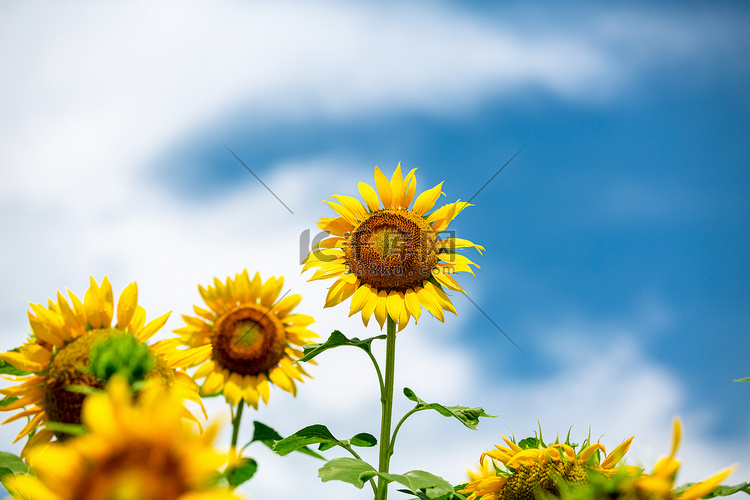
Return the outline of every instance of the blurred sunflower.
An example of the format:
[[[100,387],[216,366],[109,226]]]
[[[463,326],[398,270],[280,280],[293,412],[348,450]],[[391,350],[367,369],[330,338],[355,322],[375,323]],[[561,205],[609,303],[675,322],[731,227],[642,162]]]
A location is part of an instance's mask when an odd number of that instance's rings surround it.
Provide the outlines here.
[[[733,470],[733,466],[715,474],[704,481],[694,484],[683,491],[675,491],[674,486],[677,473],[681,463],[674,458],[681,439],[682,431],[680,418],[675,418],[673,422],[673,433],[672,448],[669,455],[657,462],[652,473],[641,475],[632,481],[621,483],[615,496],[623,500],[696,500],[707,497]]]
[[[590,439],[586,440],[578,453],[570,442],[545,445],[541,439],[531,438],[522,441],[518,444],[502,435],[507,447],[496,445],[496,449],[483,453],[480,459],[480,469],[478,473],[469,472],[470,481],[461,492],[469,495],[468,500],[479,498],[483,500],[533,500],[540,494],[549,494],[559,496],[558,482],[563,482],[571,485],[588,483],[588,473],[593,471],[608,475],[614,474],[617,469],[624,469],[634,474],[641,470],[630,466],[617,467],[629,448],[633,438],[627,439],[608,454],[605,447],[599,443],[590,444]]]
[[[217,430],[214,425],[201,435],[196,434],[183,419],[182,399],[173,391],[167,392],[153,381],[146,384],[134,404],[128,383],[122,378],[115,376],[108,382],[106,392],[91,395],[84,401],[82,421],[89,432],[85,435],[31,450],[27,461],[38,476],[17,475],[3,479],[14,498],[28,500],[231,500],[238,500],[229,490],[216,487],[217,469],[227,462],[227,456],[218,453],[211,447]]]
[[[87,371],[92,346],[109,337],[125,334],[134,336],[139,342],[145,343],[163,326],[168,317],[168,313],[146,324],[146,312],[137,302],[137,285],[134,281],[124,289],[117,304],[116,326],[110,326],[115,313],[112,290],[109,280],[105,276],[100,287],[92,276],[83,303],[69,290],[70,304],[58,290],[56,303],[50,299],[47,307],[37,304],[30,304],[31,310],[28,314],[32,333],[28,341],[18,349],[0,354],[0,359],[18,369],[29,373],[12,379],[20,384],[0,390],[10,404],[0,406],[0,411],[12,411],[28,407],[12,416],[3,424],[29,416],[29,420],[14,442],[28,435],[32,435],[24,448],[24,453],[33,445],[53,438],[64,439],[66,434],[53,432],[47,429],[35,431],[47,421],[71,424],[80,424],[81,409],[85,394],[69,391],[69,386],[74,385],[102,388],[102,381]],[[161,356],[155,355],[154,365],[147,377],[159,380],[166,386],[173,387],[182,397],[201,404],[196,385],[186,373],[178,372]]]
[[[205,379],[201,387],[201,394],[207,396],[223,393],[229,403],[236,406],[241,400],[257,409],[260,398],[268,404],[270,392],[269,382],[296,396],[296,381],[304,382],[303,375],[310,377],[299,363],[292,364],[304,354],[292,345],[303,346],[319,335],[306,328],[314,321],[310,316],[291,313],[301,300],[301,295],[289,295],[277,300],[283,285],[283,278],[270,277],[264,284],[257,272],[251,281],[246,269],[233,279],[229,276],[224,284],[215,277],[213,286],[199,286],[199,291],[209,310],[194,305],[194,310],[198,317],[183,315],[186,326],[175,331],[180,337],[159,342],[154,346],[174,363],[185,368],[201,365],[193,375],[196,380]],[[175,351],[175,347],[185,347],[184,351]]]
[[[445,205],[430,213],[441,194],[442,183],[420,194],[409,209],[416,192],[415,168],[403,178],[400,163],[389,180],[376,165],[374,173],[376,189],[361,181],[358,186],[365,205],[351,196],[333,195],[338,203],[326,201],[340,216],[332,218],[321,218],[318,226],[331,235],[314,248],[305,261],[303,271],[313,267],[320,267],[309,280],[337,278],[327,294],[325,307],[333,306],[352,296],[350,316],[360,311],[365,326],[373,313],[381,328],[389,315],[403,330],[411,317],[418,321],[423,306],[440,320],[444,321],[443,310],[457,313],[442,287],[456,291],[465,292],[450,274],[462,272],[474,273],[471,266],[480,267],[456,250],[473,246],[481,253],[484,248],[469,241],[453,237],[441,239],[437,236],[447,229],[449,224],[469,203],[459,201]]]

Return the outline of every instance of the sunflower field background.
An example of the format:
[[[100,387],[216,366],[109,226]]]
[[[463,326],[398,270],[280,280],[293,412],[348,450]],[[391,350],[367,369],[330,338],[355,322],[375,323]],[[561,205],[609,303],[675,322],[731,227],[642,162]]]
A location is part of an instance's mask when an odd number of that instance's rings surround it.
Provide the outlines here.
[[[152,340],[169,340],[203,299],[197,289],[244,272],[285,278],[279,292],[302,296],[294,311],[315,318],[311,329],[325,339],[334,329],[360,339],[381,333],[375,315],[366,328],[358,314],[348,318],[348,303],[323,309],[332,280],[308,282],[301,262],[322,235],[316,223],[335,214],[324,201],[337,194],[359,198],[358,182],[372,183],[375,164],[389,177],[400,161],[404,174],[417,167],[418,194],[444,181],[438,207],[459,200],[473,204],[451,222],[452,235],[484,246],[468,255],[481,268],[456,278],[467,294],[448,291],[457,314],[446,312],[443,324],[426,310],[399,335],[394,415],[402,414],[414,405],[400,391],[407,386],[425,400],[483,408],[491,415],[474,432],[434,413],[417,414],[404,425],[392,470],[426,469],[456,484],[467,481],[481,454],[513,432],[520,439],[542,427],[546,437],[599,438],[608,451],[633,435],[627,463],[651,469],[671,447],[673,416],[682,418],[679,484],[697,481],[738,462],[729,485],[750,479],[750,383],[732,381],[750,376],[750,260],[749,94],[750,10],[743,2],[583,4],[568,8],[549,2],[385,2],[201,2],[59,3],[35,1],[0,5],[0,202],[4,215],[0,224],[0,347],[3,352],[21,345],[31,331],[26,311],[69,288],[82,298],[91,281],[108,277],[117,297],[134,280],[149,321],[173,312]],[[248,441],[256,419],[287,435],[311,423],[324,423],[339,436],[377,431],[380,409],[367,357],[339,349],[318,357],[296,393],[271,386],[268,403],[246,408],[239,440]],[[298,453],[281,457],[255,444],[246,451],[259,462],[258,472],[240,491],[251,498],[369,498],[371,492],[317,479],[318,460]],[[223,397],[203,400],[209,416],[225,416],[216,443],[229,443],[231,430]],[[19,454],[23,443],[10,444],[26,423],[20,420],[0,426],[0,450]],[[264,398],[263,382],[253,382],[250,399]]]

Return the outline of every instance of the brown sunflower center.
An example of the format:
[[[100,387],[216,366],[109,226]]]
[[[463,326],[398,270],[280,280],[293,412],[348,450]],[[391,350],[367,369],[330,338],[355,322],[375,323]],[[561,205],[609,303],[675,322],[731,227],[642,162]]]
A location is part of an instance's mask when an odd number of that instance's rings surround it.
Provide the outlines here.
[[[124,334],[120,329],[97,329],[89,331],[65,346],[56,353],[48,366],[47,375],[44,386],[43,406],[49,421],[76,424],[81,424],[81,410],[85,394],[70,391],[68,386],[75,385],[86,386],[99,389],[103,387],[103,382],[88,373],[84,373],[81,369],[89,366],[91,348],[96,341],[104,339],[110,336]],[[161,380],[167,385],[171,385],[175,379],[173,373],[161,356],[156,356],[156,362],[153,368],[146,378]],[[62,433],[56,433],[58,440],[63,440],[69,435]]]
[[[431,227],[422,218],[407,210],[386,209],[375,212],[361,222],[348,238],[344,249],[346,262],[352,272],[363,282],[379,290],[394,291],[402,291],[422,285],[430,276],[433,269],[438,262],[436,236]]]
[[[218,364],[231,372],[246,375],[256,375],[267,371],[278,363],[284,356],[287,343],[287,337],[282,323],[267,308],[254,304],[241,306],[219,317],[213,329],[212,343],[213,357]]]
[[[520,465],[503,486],[502,495],[502,500],[536,500],[540,491],[560,497],[560,493],[556,482],[563,481],[569,485],[589,483],[585,469],[581,464],[571,461],[556,461],[545,464],[536,464],[529,466]]]
[[[118,450],[106,457],[89,469],[79,478],[72,498],[83,500],[176,500],[189,490],[189,485],[179,457],[175,457],[170,449],[161,449],[149,443],[130,443],[126,449]]]

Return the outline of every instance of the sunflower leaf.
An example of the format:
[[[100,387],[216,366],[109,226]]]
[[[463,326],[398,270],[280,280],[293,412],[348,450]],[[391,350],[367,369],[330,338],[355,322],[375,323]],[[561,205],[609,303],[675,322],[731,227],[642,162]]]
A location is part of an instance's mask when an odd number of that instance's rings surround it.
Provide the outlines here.
[[[256,472],[258,467],[257,462],[253,459],[244,457],[242,463],[229,468],[225,471],[225,475],[228,481],[230,486],[235,487],[240,485],[252,478]]]
[[[437,500],[440,499],[460,499],[464,497],[457,493],[450,483],[440,477],[424,471],[417,470],[413,470],[400,475],[396,474],[380,473],[376,471],[368,472],[361,475],[361,479],[368,479],[377,475],[390,482],[396,482],[406,486],[409,490],[399,490],[401,491],[415,495],[421,499]]]
[[[324,483],[331,480],[338,480],[350,483],[356,487],[361,489],[367,480],[377,474],[377,471],[369,464],[359,459],[347,457],[341,457],[330,460],[319,469],[318,475]]]
[[[32,373],[27,371],[21,370],[15,367],[3,360],[0,360],[0,374],[12,375],[17,376],[28,375],[26,374]]]
[[[750,381],[750,377],[746,377],[748,378],[744,378],[733,380],[735,382],[746,382]]]
[[[9,473],[18,474],[18,473],[23,474],[28,472],[28,468],[24,462],[17,456],[8,452],[0,452],[0,476],[3,476]]]
[[[372,435],[365,433],[358,434],[347,440],[340,440],[334,437],[327,427],[321,424],[315,424],[304,428],[289,437],[279,440],[274,444],[272,449],[278,454],[283,456],[304,446],[311,444],[319,444],[319,450],[324,451],[338,445],[348,450],[351,446],[368,447],[375,446],[378,440]]]
[[[702,498],[708,499],[721,496],[728,496],[740,492],[744,492],[750,495],[750,483],[747,482],[733,486],[721,485],[717,486],[714,490]],[[688,483],[673,490],[675,494],[681,494],[696,483]]]
[[[336,347],[345,346],[352,346],[360,348],[369,353],[371,352],[371,344],[373,340],[385,339],[386,335],[381,335],[363,340],[356,338],[349,339],[336,329],[324,343],[310,344],[304,346],[304,355],[297,362],[308,361],[325,351]]]
[[[404,388],[403,392],[408,399],[417,403],[415,410],[432,409],[446,417],[454,417],[470,429],[476,430],[479,423],[479,417],[485,417],[494,418],[499,415],[489,415],[481,408],[472,408],[461,406],[446,406],[436,403],[428,403],[422,400],[409,388]]]
[[[254,442],[260,442],[273,450],[275,443],[284,439],[279,433],[270,427],[258,421],[254,421],[254,431],[253,438],[244,447],[248,446]],[[306,446],[299,447],[295,451],[323,460],[326,458],[322,456]]]

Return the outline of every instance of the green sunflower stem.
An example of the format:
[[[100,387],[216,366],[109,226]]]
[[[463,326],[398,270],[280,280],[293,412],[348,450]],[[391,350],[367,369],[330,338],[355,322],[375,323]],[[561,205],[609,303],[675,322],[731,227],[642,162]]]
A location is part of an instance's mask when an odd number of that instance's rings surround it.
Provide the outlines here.
[[[386,353],[385,382],[381,396],[382,411],[378,471],[382,473],[389,473],[389,468],[390,458],[392,454],[391,441],[391,432],[394,385],[395,354],[396,330],[396,323],[388,315],[387,320]],[[388,481],[379,476],[376,500],[387,500],[387,495]]]
[[[239,435],[239,431],[244,405],[244,400],[240,399],[238,403],[236,412],[233,416],[232,421],[232,432],[231,447],[233,451],[236,451]],[[234,474],[233,470],[228,471],[228,477],[230,484]]]

